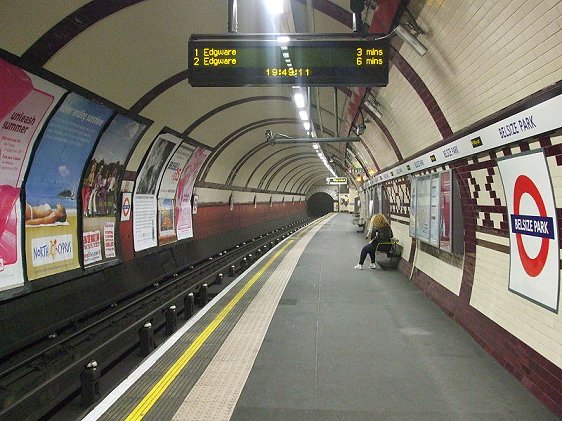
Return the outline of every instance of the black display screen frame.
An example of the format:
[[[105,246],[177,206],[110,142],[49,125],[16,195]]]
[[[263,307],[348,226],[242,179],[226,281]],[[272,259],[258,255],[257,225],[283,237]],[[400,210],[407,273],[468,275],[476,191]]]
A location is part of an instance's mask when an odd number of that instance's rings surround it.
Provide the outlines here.
[[[252,36],[214,36],[192,35],[189,40],[188,49],[188,81],[192,87],[233,87],[256,86],[281,86],[324,87],[386,86],[388,82],[389,58],[389,39],[291,39],[287,41],[279,41],[273,37],[260,39]],[[287,65],[283,53],[288,53],[292,68]]]

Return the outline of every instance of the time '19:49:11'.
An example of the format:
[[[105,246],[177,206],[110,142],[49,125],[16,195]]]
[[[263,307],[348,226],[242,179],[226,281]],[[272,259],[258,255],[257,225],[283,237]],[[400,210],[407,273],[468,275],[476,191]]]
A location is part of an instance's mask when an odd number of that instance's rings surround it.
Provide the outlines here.
[[[310,76],[312,71],[308,68],[268,68],[265,70],[267,76],[276,77],[295,77]]]

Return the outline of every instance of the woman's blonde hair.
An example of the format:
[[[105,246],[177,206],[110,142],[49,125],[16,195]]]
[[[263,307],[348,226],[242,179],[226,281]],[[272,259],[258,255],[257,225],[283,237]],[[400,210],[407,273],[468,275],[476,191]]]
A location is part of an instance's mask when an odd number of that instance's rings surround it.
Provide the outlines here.
[[[385,226],[389,226],[389,223],[387,219],[383,214],[380,213],[374,214],[371,219],[371,226],[375,228],[379,229]]]

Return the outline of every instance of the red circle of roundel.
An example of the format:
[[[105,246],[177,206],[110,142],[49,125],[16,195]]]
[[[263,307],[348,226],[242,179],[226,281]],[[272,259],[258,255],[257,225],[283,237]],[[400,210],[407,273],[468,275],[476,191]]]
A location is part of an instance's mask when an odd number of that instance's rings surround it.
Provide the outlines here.
[[[123,202],[123,214],[124,216],[128,216],[130,211],[130,201],[128,197],[126,197]]]
[[[527,274],[532,277],[538,276],[542,271],[546,263],[548,252],[548,238],[542,238],[539,254],[535,258],[531,258],[527,253],[524,246],[520,232],[515,234],[519,255],[524,269]],[[520,215],[520,206],[521,198],[524,193],[528,193],[533,199],[537,206],[541,217],[547,217],[546,208],[544,202],[537,187],[530,178],[524,175],[519,175],[516,180],[514,187],[514,214]]]

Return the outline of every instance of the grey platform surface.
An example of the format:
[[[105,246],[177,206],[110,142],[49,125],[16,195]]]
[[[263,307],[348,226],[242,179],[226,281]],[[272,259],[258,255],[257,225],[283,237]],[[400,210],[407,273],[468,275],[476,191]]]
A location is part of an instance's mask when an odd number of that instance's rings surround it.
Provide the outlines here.
[[[361,248],[365,243],[364,236],[357,233],[350,214],[339,214],[324,226],[310,242],[287,286],[233,415],[232,420],[445,420],[544,420],[556,418],[508,372],[491,358],[463,329],[426,298],[398,271],[354,270]]]

